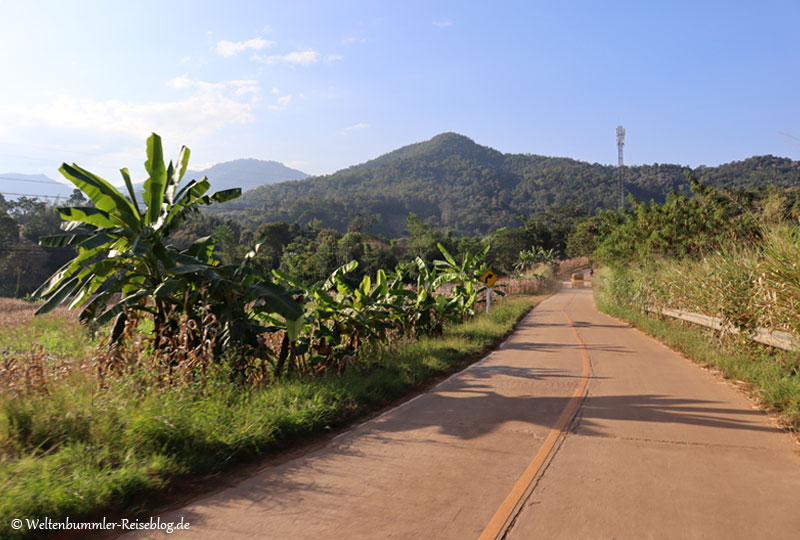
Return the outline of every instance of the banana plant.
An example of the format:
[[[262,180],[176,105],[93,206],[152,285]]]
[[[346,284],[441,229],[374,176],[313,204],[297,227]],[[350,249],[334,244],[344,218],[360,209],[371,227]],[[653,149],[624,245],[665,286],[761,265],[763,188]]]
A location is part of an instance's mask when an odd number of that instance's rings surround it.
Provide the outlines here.
[[[515,270],[520,273],[522,273],[529,269],[535,264],[540,263],[552,265],[556,263],[557,259],[556,252],[554,248],[547,250],[540,246],[533,246],[528,250],[519,251],[518,260],[514,266]]]
[[[451,295],[460,313],[460,319],[474,314],[473,307],[479,294],[485,291],[486,287],[480,285],[479,277],[486,271],[487,265],[483,260],[489,252],[490,245],[486,244],[478,253],[474,254],[468,252],[464,254],[460,264],[456,260],[440,242],[438,247],[445,260],[437,260],[433,263],[440,269],[444,280],[454,285]],[[502,291],[496,291],[497,294],[503,295]]]
[[[301,332],[294,332],[276,323],[273,327],[285,331],[275,372],[279,377],[288,355],[289,365],[302,362],[305,354],[306,368],[318,370],[334,364],[340,372],[345,366],[347,358],[354,359],[363,343],[385,342],[385,331],[393,327],[391,308],[384,302],[388,296],[389,284],[385,272],[379,270],[374,285],[371,278],[366,275],[356,287],[348,285],[347,275],[357,267],[357,262],[353,261],[336,269],[320,287],[308,288],[279,271],[274,271],[275,276],[295,288],[292,292],[304,298],[305,323]]]
[[[523,250],[519,252],[518,259],[516,263],[514,264],[514,268],[517,273],[521,274],[530,269],[537,261],[537,257],[534,248],[529,249],[531,250]]]
[[[205,195],[211,185],[206,177],[180,185],[188,166],[190,150],[183,146],[176,163],[165,167],[161,139],[155,132],[147,140],[147,159],[144,166],[149,178],[144,183],[141,203],[137,199],[128,169],[121,169],[127,197],[106,180],[77,165],[62,164],[59,171],[89,198],[94,206],[58,207],[65,233],[41,238],[40,243],[46,246],[70,246],[77,249],[77,255],[60,269],[35,292],[35,296],[46,300],[36,313],[46,313],[71,298],[69,308],[84,306],[79,316],[82,322],[100,326],[116,318],[111,337],[115,341],[121,337],[129,309],[152,313],[157,335],[165,322],[172,305],[179,303],[190,280],[179,278],[194,273],[213,280],[213,243],[202,242],[182,252],[166,244],[167,238],[190,214],[198,212],[200,206],[228,201],[241,195],[240,187]],[[295,313],[282,291],[270,290],[268,296],[288,318]]]
[[[382,301],[388,312],[388,316],[397,335],[404,335],[413,334],[412,329],[411,320],[413,316],[413,310],[418,295],[418,291],[413,291],[406,288],[404,270],[402,265],[397,265],[394,272],[388,276],[380,290],[382,297]]]
[[[425,334],[441,335],[446,321],[456,322],[462,317],[458,305],[458,299],[454,296],[447,296],[436,292],[448,281],[447,276],[439,272],[436,267],[428,268],[425,262],[418,256],[414,261],[417,267],[418,273],[416,295],[412,300],[409,307],[409,323],[410,333],[414,336]]]
[[[339,276],[335,276],[335,284],[337,292],[338,312],[337,324],[346,338],[344,348],[349,352],[356,353],[362,344],[366,342],[374,343],[382,340],[386,330],[392,327],[388,306],[384,302],[388,288],[388,281],[384,270],[379,270],[376,277],[376,282],[373,288],[370,275],[365,275],[357,287],[351,287]]]
[[[185,312],[199,323],[204,307],[208,305],[218,327],[217,344],[222,350],[239,345],[244,345],[258,350],[258,336],[271,329],[261,323],[262,316],[267,315],[281,318],[287,326],[296,326],[303,315],[303,309],[282,287],[265,279],[256,272],[252,262],[260,247],[258,243],[253,250],[249,251],[239,265],[220,265],[218,260],[212,259],[209,263],[193,262],[183,259],[180,264],[171,269],[169,278],[156,288],[154,295],[156,301],[163,299],[183,307]],[[206,237],[198,240],[187,250],[192,256],[205,255],[200,258],[213,257],[214,238]],[[183,297],[175,297],[174,291],[182,292]]]

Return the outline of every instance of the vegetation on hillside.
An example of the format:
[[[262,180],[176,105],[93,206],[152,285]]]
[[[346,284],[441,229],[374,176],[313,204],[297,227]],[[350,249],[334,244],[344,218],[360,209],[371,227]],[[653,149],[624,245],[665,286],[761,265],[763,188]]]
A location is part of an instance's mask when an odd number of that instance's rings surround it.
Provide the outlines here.
[[[316,219],[325,227],[345,232],[352,218],[358,214],[374,220],[374,232],[391,237],[402,236],[408,214],[413,213],[434,227],[452,230],[459,234],[485,234],[502,227],[519,227],[525,219],[554,205],[578,204],[586,214],[595,214],[598,210],[617,208],[617,167],[568,159],[524,154],[503,154],[455,133],[443,133],[428,141],[407,146],[362,164],[328,175],[262,187],[246,192],[242,198],[221,207],[220,211],[253,229],[268,221],[297,222],[304,225]],[[693,172],[710,186],[724,188],[748,188],[772,184],[781,188],[800,187],[800,163],[784,158],[760,156],[715,167],[700,167]],[[624,168],[625,191],[639,200],[663,202],[672,190],[688,196],[689,190],[683,178],[684,166],[658,163]]]
[[[495,272],[512,274],[518,266],[520,252],[535,249],[555,250],[557,256],[591,254],[597,242],[623,219],[617,210],[617,168],[562,158],[503,154],[454,133],[445,133],[423,143],[416,143],[331,175],[275,185],[247,192],[234,201],[213,207],[214,214],[191,215],[170,237],[171,244],[184,251],[201,237],[214,237],[214,256],[225,265],[239,264],[257,242],[262,246],[248,264],[266,276],[274,269],[289,273],[308,284],[323,282],[334,269],[354,259],[360,263],[351,275],[353,283],[368,274],[422,257],[430,265],[438,255],[438,242],[458,256],[479,250],[485,241],[493,245],[485,261]],[[59,220],[53,207],[31,199],[0,200],[0,294],[19,297],[32,293],[44,277],[51,274],[66,261],[73,251],[38,246],[39,237],[57,234]],[[800,187],[800,164],[784,158],[761,156],[716,167],[699,167],[695,172],[708,187],[734,188],[743,194],[772,185],[775,190]],[[626,189],[636,201],[662,203],[670,199],[674,207],[693,200],[690,184],[683,179],[683,166],[655,164],[625,168]],[[627,207],[638,212],[640,205],[628,202]]]

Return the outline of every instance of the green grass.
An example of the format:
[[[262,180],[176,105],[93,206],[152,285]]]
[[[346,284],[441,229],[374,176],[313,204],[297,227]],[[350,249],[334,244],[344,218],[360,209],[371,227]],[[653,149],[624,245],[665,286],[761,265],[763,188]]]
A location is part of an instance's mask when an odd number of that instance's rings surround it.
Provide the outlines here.
[[[40,345],[50,353],[57,356],[78,359],[90,358],[93,351],[93,346],[87,336],[86,330],[74,319],[67,319],[55,316],[36,317],[19,324],[7,324],[0,328],[0,348],[22,353],[30,351],[32,346]]]
[[[0,399],[0,538],[17,538],[24,534],[9,527],[12,518],[81,518],[113,511],[135,513],[142,498],[164,489],[177,478],[208,473],[276,451],[287,449],[301,437],[308,437],[348,423],[386,405],[416,389],[435,376],[455,371],[499,342],[533,305],[532,299],[518,298],[494,304],[491,317],[480,316],[468,322],[447,328],[443,336],[403,342],[377,352],[340,376],[331,375],[310,379],[289,379],[267,387],[248,388],[232,384],[221,377],[211,377],[203,388],[145,388],[128,378],[101,390],[78,375],[55,385],[49,394]]]
[[[800,353],[793,353],[757,344],[741,337],[727,336],[722,340],[711,330],[670,318],[662,319],[614,301],[601,286],[596,291],[596,303],[600,310],[614,317],[625,320],[693,360],[703,365],[717,368],[725,378],[745,383],[751,395],[757,398],[766,409],[779,414],[787,426],[794,430],[800,429]],[[601,277],[606,278],[610,272],[604,268]]]

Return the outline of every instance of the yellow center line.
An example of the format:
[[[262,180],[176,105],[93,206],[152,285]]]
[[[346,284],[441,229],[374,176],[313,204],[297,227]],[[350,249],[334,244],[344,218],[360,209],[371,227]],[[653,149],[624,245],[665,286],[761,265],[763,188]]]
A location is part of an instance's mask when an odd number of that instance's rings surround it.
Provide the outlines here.
[[[572,320],[564,309],[572,300],[573,296],[562,306],[561,310],[569,323],[582,352],[583,362],[583,372],[581,381],[554,427],[550,430],[543,444],[523,474],[514,486],[480,536],[478,540],[495,540],[500,536],[512,516],[553,449],[560,436],[578,408],[588,382],[589,368],[589,361],[587,349],[582,341]]]

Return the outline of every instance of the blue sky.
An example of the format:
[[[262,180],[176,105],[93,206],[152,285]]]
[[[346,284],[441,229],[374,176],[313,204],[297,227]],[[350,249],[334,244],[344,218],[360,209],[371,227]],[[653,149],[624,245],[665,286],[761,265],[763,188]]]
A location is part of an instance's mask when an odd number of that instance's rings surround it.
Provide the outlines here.
[[[175,157],[182,143],[192,148],[192,167],[244,157],[276,160],[316,175],[332,172],[445,131],[456,131],[504,152],[527,152],[611,164],[616,162],[615,127],[620,123],[627,129],[626,163],[718,164],[766,153],[800,159],[800,2],[789,2],[235,2],[149,2],[0,0],[0,172],[44,173],[55,178],[60,162],[75,162],[116,182],[124,165],[141,179],[145,137],[153,130],[163,136],[167,155]]]

